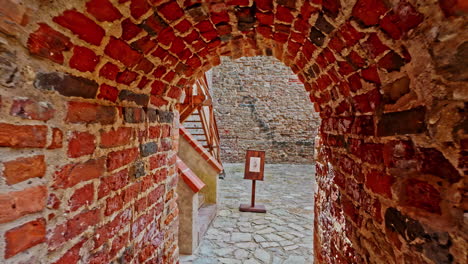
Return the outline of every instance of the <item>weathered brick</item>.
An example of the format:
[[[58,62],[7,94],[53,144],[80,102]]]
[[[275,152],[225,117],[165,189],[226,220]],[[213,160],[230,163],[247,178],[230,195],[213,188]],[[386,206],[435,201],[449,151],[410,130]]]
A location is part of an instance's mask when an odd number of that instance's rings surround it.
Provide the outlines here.
[[[27,44],[27,46],[31,54],[37,55],[42,57],[47,58],[57,63],[62,64],[64,60],[63,52],[70,50],[73,45],[68,37],[54,30],[49,26],[47,24],[39,23],[39,29],[32,33],[29,37]]]
[[[53,128],[52,131],[52,139],[48,147],[46,148],[51,149],[57,149],[62,147],[63,143],[63,133],[60,129],[56,128]]]
[[[104,125],[109,124],[113,124],[115,121],[117,112],[115,107],[109,106],[104,106],[96,104],[81,102],[68,102],[68,110],[66,118],[66,122],[73,123],[99,123]]]
[[[143,157],[146,157],[151,155],[157,152],[158,150],[158,148],[157,143],[153,142],[148,142],[150,143],[142,144],[140,146],[140,152]]]
[[[141,17],[144,14],[150,9],[150,6],[146,0],[131,0],[130,7],[130,11],[132,16],[137,19]]]
[[[439,191],[432,185],[427,182],[419,180],[413,179],[409,179],[403,184],[404,188],[402,194],[401,194],[404,205],[413,207],[427,211],[431,213],[441,214],[441,210],[440,205],[441,199]]]
[[[99,89],[99,93],[97,97],[99,99],[108,100],[112,102],[116,102],[118,95],[119,92],[117,88],[113,86],[105,84],[102,84]]]
[[[99,159],[94,159],[81,163],[75,163],[64,166],[59,170],[55,172],[53,188],[68,188],[73,186],[81,182],[87,181],[92,179],[99,178],[103,174],[105,165],[105,161],[104,157]]]
[[[35,156],[23,158],[19,158],[12,161],[4,162],[4,169],[3,173],[6,180],[7,184],[11,185],[33,178],[42,178],[45,174],[46,170],[46,166],[44,158],[44,155]]]
[[[399,55],[392,51],[391,51],[379,60],[378,65],[380,68],[384,68],[385,69],[389,72],[395,71],[399,71],[400,69],[405,63],[404,59],[399,56]]]
[[[69,202],[70,210],[74,211],[85,205],[93,204],[92,203],[94,199],[94,184],[90,183],[76,190],[70,198]]]
[[[48,232],[48,241],[49,249],[53,250],[57,248],[66,242],[72,239],[83,232],[89,227],[98,224],[100,220],[100,211],[96,209],[93,210],[85,211],[75,216],[64,223],[57,226],[53,229]]]
[[[385,15],[380,22],[380,25],[386,33],[387,32],[393,39],[401,39],[402,35],[406,33],[410,30],[418,26],[423,20],[423,15],[416,10],[411,4],[405,1],[400,1],[398,5],[393,8],[393,10]]]
[[[70,30],[79,37],[79,38],[92,44],[98,46],[100,45],[105,33],[104,29],[99,26],[92,20],[83,14],[73,9],[74,10],[70,10],[64,11],[62,15],[53,18],[54,22]]]
[[[95,136],[87,132],[74,132],[71,136],[69,140],[68,149],[68,157],[75,158],[85,155],[88,155],[93,153],[96,147],[95,144]]]
[[[170,21],[176,20],[183,16],[184,15],[184,11],[180,7],[177,2],[173,1],[171,1],[164,4],[160,5],[157,9],[160,14],[166,19]]]
[[[138,76],[139,75],[135,72],[129,70],[125,70],[125,71],[118,73],[116,79],[117,82],[120,83],[127,85],[130,85]]]
[[[55,113],[55,110],[50,103],[46,102],[39,102],[29,99],[15,99],[11,107],[10,114],[16,116],[26,119],[45,121],[49,120],[53,118]]]
[[[132,92],[128,90],[122,90],[121,92],[120,90],[119,99],[122,101],[127,101],[136,103],[138,105],[143,106],[147,106],[149,102],[149,96],[145,94],[139,94]]]
[[[127,43],[112,36],[104,51],[106,55],[121,62],[128,67],[132,67],[139,62],[141,58],[141,54],[128,45]]]
[[[392,198],[392,194],[391,190],[392,186],[395,181],[395,180],[392,176],[379,171],[373,170],[366,174],[366,187],[370,189],[372,192],[385,196],[390,199]]]
[[[80,241],[82,242],[79,242],[71,248],[64,254],[55,262],[52,264],[67,264],[78,263],[78,262],[81,258],[80,254],[79,254],[82,247],[85,241]]]
[[[80,71],[84,72],[89,71],[89,72],[93,72],[97,64],[99,63],[100,57],[95,54],[92,50],[85,47],[75,46],[73,49],[73,55],[70,60],[69,63],[70,67],[71,67]]]
[[[427,174],[431,174],[447,180],[451,183],[458,182],[462,177],[457,170],[444,156],[439,150],[432,148],[419,148],[418,151],[420,172]]]
[[[6,245],[5,252],[5,258],[7,259],[38,244],[42,243],[46,241],[46,222],[44,218],[41,218],[24,224],[18,227],[6,231],[5,236]]]
[[[109,131],[101,131],[101,136],[100,147],[105,148],[120,146],[121,146],[129,144],[132,138],[132,128],[128,127],[121,127],[117,129],[113,129]]]
[[[100,69],[99,74],[99,76],[106,78],[110,80],[115,80],[117,76],[117,75],[120,71],[119,67],[112,63],[108,62]]]
[[[42,211],[46,207],[47,192],[47,188],[44,186],[35,186],[37,187],[32,187],[19,191],[12,192],[0,194],[0,223],[4,223],[12,221],[21,217],[25,215]]]
[[[98,84],[94,81],[88,79],[67,74],[58,72],[54,72],[46,73],[39,72],[36,74],[36,78],[34,82],[34,86],[39,89],[46,90],[56,91],[62,95],[67,96],[73,96],[85,98],[95,98],[98,88]]]
[[[123,198],[123,194],[117,194],[112,197],[107,198],[106,200],[106,204],[105,215],[108,216],[119,210],[123,207],[124,203]]]
[[[0,146],[4,147],[21,148],[42,148],[46,146],[47,136],[47,127],[38,125],[34,126],[26,125],[23,126],[0,123]]]
[[[137,108],[127,107],[122,110],[124,110],[123,115],[124,113],[124,118],[125,122],[130,123],[141,123],[145,121],[146,117],[145,112],[142,108]]]
[[[378,24],[380,16],[386,13],[389,8],[385,1],[379,0],[358,0],[354,7],[353,6],[352,15],[357,18],[361,21],[367,26],[374,25]]]
[[[377,130],[378,136],[388,136],[410,134],[415,134],[422,133],[426,130],[425,123],[425,115],[426,111],[425,107],[418,107],[413,109],[405,111],[383,114],[378,123]]]
[[[102,21],[106,21],[111,22],[115,20],[119,19],[123,16],[122,15],[117,8],[114,7],[112,3],[108,0],[92,0],[86,3],[86,5],[87,11],[94,16],[97,20]]]
[[[107,159],[107,171],[111,171],[126,165],[132,162],[138,158],[139,154],[138,148],[130,148],[132,149],[127,149],[119,151],[112,152],[108,154]]]
[[[126,169],[125,169],[106,177],[101,179],[98,191],[98,199],[102,198],[102,197],[106,196],[112,192],[116,191],[123,188],[124,187],[128,184],[129,180],[128,170]]]

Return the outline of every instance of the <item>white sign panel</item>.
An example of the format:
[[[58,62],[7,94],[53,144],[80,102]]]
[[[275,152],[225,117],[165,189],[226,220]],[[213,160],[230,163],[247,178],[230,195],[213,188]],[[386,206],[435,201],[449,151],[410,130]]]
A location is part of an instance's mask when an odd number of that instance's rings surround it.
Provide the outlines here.
[[[260,168],[261,158],[259,157],[250,157],[249,171],[252,172],[260,172]]]

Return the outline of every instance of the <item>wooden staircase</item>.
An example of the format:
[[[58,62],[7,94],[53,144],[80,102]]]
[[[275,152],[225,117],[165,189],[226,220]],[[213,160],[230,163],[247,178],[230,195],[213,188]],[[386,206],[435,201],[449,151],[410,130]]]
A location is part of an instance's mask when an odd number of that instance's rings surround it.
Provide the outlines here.
[[[185,88],[185,98],[183,103],[179,105],[180,118],[180,122],[191,135],[221,164],[219,141],[219,135],[216,120],[214,114],[212,100],[209,90],[208,83],[205,76],[197,80],[193,86]]]

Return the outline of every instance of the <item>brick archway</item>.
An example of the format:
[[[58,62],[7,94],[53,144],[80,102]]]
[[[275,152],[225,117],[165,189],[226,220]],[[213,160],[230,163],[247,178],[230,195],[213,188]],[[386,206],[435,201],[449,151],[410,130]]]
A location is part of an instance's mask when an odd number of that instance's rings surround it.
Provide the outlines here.
[[[323,119],[317,165],[319,191],[316,197],[315,256],[318,263],[462,263],[467,253],[466,232],[463,228],[466,196],[463,184],[466,179],[466,68],[464,61],[467,35],[462,29],[467,9],[461,1],[388,1],[375,0],[341,1],[235,0],[223,2],[207,1],[92,0],[88,1],[61,1],[51,4],[39,1],[10,2],[0,9],[5,18],[0,25],[5,37],[2,41],[2,120],[0,126],[0,142],[3,167],[1,225],[5,242],[3,259],[11,262],[44,260],[57,263],[82,259],[86,262],[105,263],[118,258],[136,262],[172,263],[177,261],[177,208],[173,191],[177,180],[175,169],[177,103],[184,90],[208,69],[220,63],[220,56],[273,55],[290,67],[298,75]]]

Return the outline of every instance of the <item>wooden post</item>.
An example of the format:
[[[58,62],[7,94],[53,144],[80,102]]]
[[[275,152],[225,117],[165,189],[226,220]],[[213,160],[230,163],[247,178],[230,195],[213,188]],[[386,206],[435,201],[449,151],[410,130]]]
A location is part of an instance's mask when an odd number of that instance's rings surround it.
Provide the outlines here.
[[[251,204],[241,204],[239,208],[240,211],[245,212],[266,213],[265,205],[255,205],[256,180],[260,180],[263,181],[264,171],[264,165],[265,151],[260,151],[248,150],[246,156],[246,165],[244,179],[252,180],[252,185]],[[255,164],[251,164],[251,162],[255,162]]]

